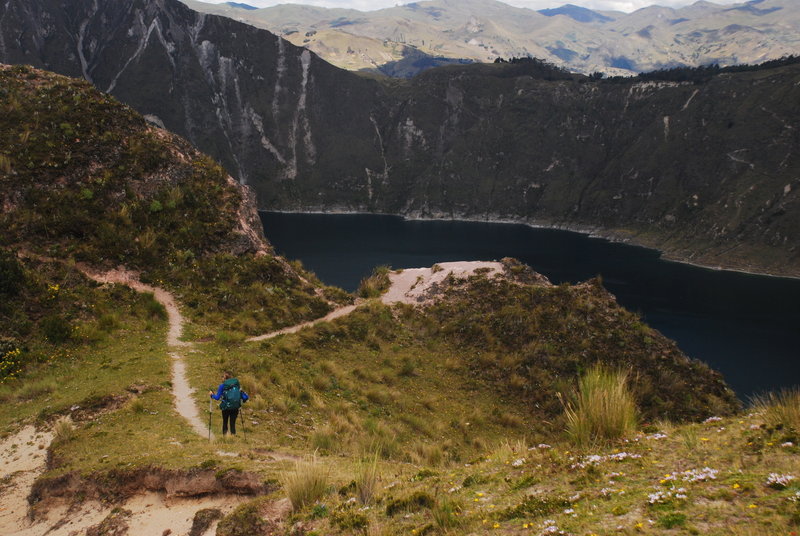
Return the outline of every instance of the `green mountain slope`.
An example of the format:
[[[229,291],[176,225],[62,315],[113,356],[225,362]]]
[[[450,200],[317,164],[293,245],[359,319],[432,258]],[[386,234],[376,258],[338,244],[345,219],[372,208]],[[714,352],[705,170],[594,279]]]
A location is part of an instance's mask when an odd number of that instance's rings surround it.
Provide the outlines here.
[[[331,307],[315,293],[317,288],[286,262],[274,256],[265,239],[248,190],[234,181],[218,165],[176,136],[148,125],[140,115],[84,82],[26,68],[3,66],[0,70],[0,121],[1,203],[2,246],[41,255],[85,263],[96,268],[112,268],[120,265],[139,271],[144,282],[159,281],[179,291],[195,314],[215,316],[220,323],[258,331],[324,315]],[[267,312],[260,304],[269,298],[272,306]],[[273,287],[282,289],[276,296]]]

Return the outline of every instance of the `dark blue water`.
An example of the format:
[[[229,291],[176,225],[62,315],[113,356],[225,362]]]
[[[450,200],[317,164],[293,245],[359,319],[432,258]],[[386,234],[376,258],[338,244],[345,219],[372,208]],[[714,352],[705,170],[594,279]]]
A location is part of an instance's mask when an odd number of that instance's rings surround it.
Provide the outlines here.
[[[374,266],[388,265],[394,268],[426,267],[438,262],[465,260],[498,260],[506,256],[518,258],[556,283],[582,281],[601,274],[605,285],[625,307],[642,314],[647,323],[678,342],[685,354],[702,360],[721,372],[740,397],[800,384],[800,280],[767,277],[705,269],[662,260],[658,251],[611,242],[565,231],[532,228],[523,225],[444,221],[407,221],[394,216],[261,213],[266,233],[278,252],[291,259],[299,259],[326,283],[353,291]]]

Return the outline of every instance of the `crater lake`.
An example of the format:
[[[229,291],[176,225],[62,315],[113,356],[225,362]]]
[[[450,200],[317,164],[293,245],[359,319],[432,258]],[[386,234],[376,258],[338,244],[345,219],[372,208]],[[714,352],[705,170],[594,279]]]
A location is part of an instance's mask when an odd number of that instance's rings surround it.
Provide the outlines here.
[[[800,384],[800,280],[709,269],[661,259],[660,252],[567,231],[535,228],[526,225],[456,221],[407,220],[394,216],[358,214],[311,214],[261,212],[266,235],[280,255],[299,260],[325,283],[353,291],[375,266],[386,265],[397,268],[427,267],[436,263],[463,260],[498,260],[504,257],[515,257],[556,283],[576,283],[601,275],[605,287],[628,309],[639,313],[648,324],[674,340],[688,356],[699,359],[721,372],[740,398],[746,400],[751,395]]]

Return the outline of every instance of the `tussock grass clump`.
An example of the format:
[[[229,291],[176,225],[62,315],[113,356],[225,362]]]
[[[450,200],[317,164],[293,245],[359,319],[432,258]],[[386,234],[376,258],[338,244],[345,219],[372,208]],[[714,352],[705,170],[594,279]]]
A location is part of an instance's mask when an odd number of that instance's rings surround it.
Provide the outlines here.
[[[156,299],[153,293],[143,293],[143,300],[145,310],[150,317],[160,320],[166,320],[168,317],[167,311],[163,304]]]
[[[462,527],[464,522],[461,516],[463,509],[460,503],[445,499],[437,503],[435,507],[431,511],[434,521],[440,532],[445,533],[448,531]]]
[[[391,284],[389,278],[390,268],[387,266],[379,266],[374,269],[372,274],[361,281],[357,294],[362,298],[373,298],[378,297],[388,290]]]
[[[331,425],[325,425],[320,428],[313,431],[309,439],[312,448],[323,453],[333,453],[339,444],[336,431]]]
[[[297,461],[293,470],[284,474],[281,481],[294,510],[296,511],[317,501],[328,492],[329,484],[329,470],[320,463],[314,455],[310,459]]]
[[[598,442],[607,442],[621,438],[635,430],[638,422],[638,414],[634,398],[627,385],[627,371],[609,369],[597,363],[580,378],[578,391],[575,397],[575,404],[565,404],[565,414],[567,421],[567,435],[576,446],[585,447]]]
[[[368,456],[360,461],[356,466],[355,488],[356,494],[360,502],[365,505],[371,504],[375,497],[380,479],[380,473],[378,465],[379,453],[375,452],[374,454]]]
[[[53,442],[57,444],[64,444],[74,439],[76,433],[72,422],[65,420],[61,420],[55,424],[54,431],[54,437]]]
[[[800,432],[800,387],[795,387],[784,389],[778,392],[754,397],[752,403],[754,409],[763,414],[764,422],[771,428],[787,428]]]

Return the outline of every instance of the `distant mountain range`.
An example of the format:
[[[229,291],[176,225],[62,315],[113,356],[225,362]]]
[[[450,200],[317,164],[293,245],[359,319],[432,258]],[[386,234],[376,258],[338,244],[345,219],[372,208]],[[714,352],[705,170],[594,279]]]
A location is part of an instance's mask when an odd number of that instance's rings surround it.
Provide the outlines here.
[[[719,5],[703,1],[679,9],[651,6],[628,14],[614,11],[600,12],[568,4],[559,8],[536,11],[515,7],[493,0],[431,0],[367,12],[344,9],[328,9],[296,4],[286,4],[260,9],[233,3],[214,4],[185,0],[186,4],[198,11],[223,15],[269,30],[300,46],[305,46],[333,64],[351,70],[371,70],[394,76],[411,76],[429,67],[451,62],[490,62],[498,58],[534,56],[582,73],[602,72],[613,75],[628,74],[678,66],[752,64],[800,52],[800,3],[795,0],[755,0],[735,5]]]

